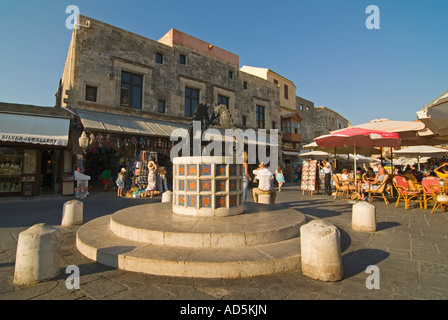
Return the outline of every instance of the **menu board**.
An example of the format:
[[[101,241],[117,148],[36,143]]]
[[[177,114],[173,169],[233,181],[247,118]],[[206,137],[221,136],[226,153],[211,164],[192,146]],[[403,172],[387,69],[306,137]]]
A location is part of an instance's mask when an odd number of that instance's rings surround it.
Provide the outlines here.
[[[317,160],[308,160],[303,162],[302,167],[302,172],[301,189],[302,191],[309,190],[307,191],[312,191],[316,190],[316,176],[317,164]]]

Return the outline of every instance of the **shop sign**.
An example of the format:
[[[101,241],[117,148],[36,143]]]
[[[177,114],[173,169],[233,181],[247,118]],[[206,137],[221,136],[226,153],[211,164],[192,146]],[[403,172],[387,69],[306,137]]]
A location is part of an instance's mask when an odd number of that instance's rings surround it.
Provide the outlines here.
[[[46,138],[31,136],[14,135],[10,135],[2,134],[0,140],[3,140],[1,141],[15,142],[28,143],[39,144],[56,145],[58,141],[57,139],[51,138]]]

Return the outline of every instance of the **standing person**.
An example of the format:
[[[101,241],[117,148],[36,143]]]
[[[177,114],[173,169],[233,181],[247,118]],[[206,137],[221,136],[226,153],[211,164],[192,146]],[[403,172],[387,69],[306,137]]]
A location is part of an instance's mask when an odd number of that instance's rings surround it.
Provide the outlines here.
[[[282,186],[285,182],[285,178],[283,174],[282,170],[280,166],[279,165],[275,173],[275,176],[278,183],[278,191],[281,192],[281,188]]]
[[[273,183],[274,177],[272,173],[265,167],[263,162],[261,162],[258,169],[254,170],[253,173],[256,176],[259,183],[258,187],[252,189],[252,193],[254,202],[258,202],[258,195],[262,194],[266,194],[271,195],[271,203],[275,203],[276,194],[273,188]]]
[[[146,197],[149,191],[150,197],[151,198],[152,198],[156,189],[156,173],[157,167],[153,159],[155,158],[151,157],[151,159],[148,163],[147,168],[148,166],[148,178],[147,187],[146,187],[144,196]]]
[[[159,177],[159,190],[160,194],[168,190],[167,184],[167,180],[166,176],[167,172],[165,167],[161,166],[158,171]]]
[[[243,184],[243,202],[247,201],[246,200],[247,192],[249,184],[252,180],[249,173],[248,168],[248,157],[246,152],[244,152],[244,164],[243,162],[244,167]]]
[[[112,182],[111,177],[111,171],[109,169],[105,169],[101,174],[101,180],[104,187],[104,191],[108,191],[111,183]]]
[[[117,191],[117,195],[118,197],[122,197],[122,191],[124,187],[125,177],[125,172],[127,171],[123,167],[118,175],[116,182],[117,187],[118,187]]]
[[[321,165],[320,167],[322,168],[325,175],[325,181],[324,179],[325,187],[325,192],[327,195],[331,195],[332,194],[331,187],[331,175],[332,171],[331,162],[327,161],[323,161],[323,166]]]
[[[301,165],[298,165],[296,169],[296,172],[298,176],[298,179],[299,187],[301,183],[302,169]]]

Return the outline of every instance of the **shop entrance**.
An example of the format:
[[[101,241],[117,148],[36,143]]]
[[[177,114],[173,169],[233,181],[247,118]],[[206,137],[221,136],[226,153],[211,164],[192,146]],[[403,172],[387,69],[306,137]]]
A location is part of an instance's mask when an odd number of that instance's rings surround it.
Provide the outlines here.
[[[41,172],[40,194],[46,194],[57,193],[61,192],[61,168],[60,164],[61,156],[61,150],[41,150]]]

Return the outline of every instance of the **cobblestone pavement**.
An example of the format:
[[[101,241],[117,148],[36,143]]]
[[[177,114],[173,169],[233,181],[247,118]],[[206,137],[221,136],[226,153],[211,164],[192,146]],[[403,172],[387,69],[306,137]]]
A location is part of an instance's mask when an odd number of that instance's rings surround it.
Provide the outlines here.
[[[281,300],[355,300],[364,299],[373,300],[448,299],[448,213],[439,211],[431,215],[431,209],[423,210],[416,204],[406,211],[402,202],[396,209],[393,202],[388,205],[379,200],[375,201],[377,220],[377,231],[373,233],[357,232],[350,229],[352,204],[326,195],[302,195],[297,185],[288,184],[277,197],[278,203],[303,213],[310,220],[318,218],[325,219],[338,227],[341,233],[341,248],[345,279],[337,282],[323,282],[307,278],[298,270],[273,275],[239,279],[197,279],[155,276],[122,271],[101,265],[86,258],[78,252],[75,246],[76,227],[61,227],[62,207],[71,198],[56,195],[31,198],[0,198],[0,300],[76,300],[80,299],[129,300]],[[18,234],[36,223],[45,223],[58,227],[63,235],[61,248],[63,257],[60,276],[50,281],[30,286],[17,287],[12,283]],[[160,201],[160,197],[153,199],[134,199],[116,198],[115,193],[96,192],[84,200],[84,222],[126,207]],[[80,270],[80,289],[68,291],[65,280],[70,274],[65,272],[68,265],[77,265]],[[365,269],[371,265],[378,266],[380,273],[380,289],[367,289],[366,280],[369,276]]]

